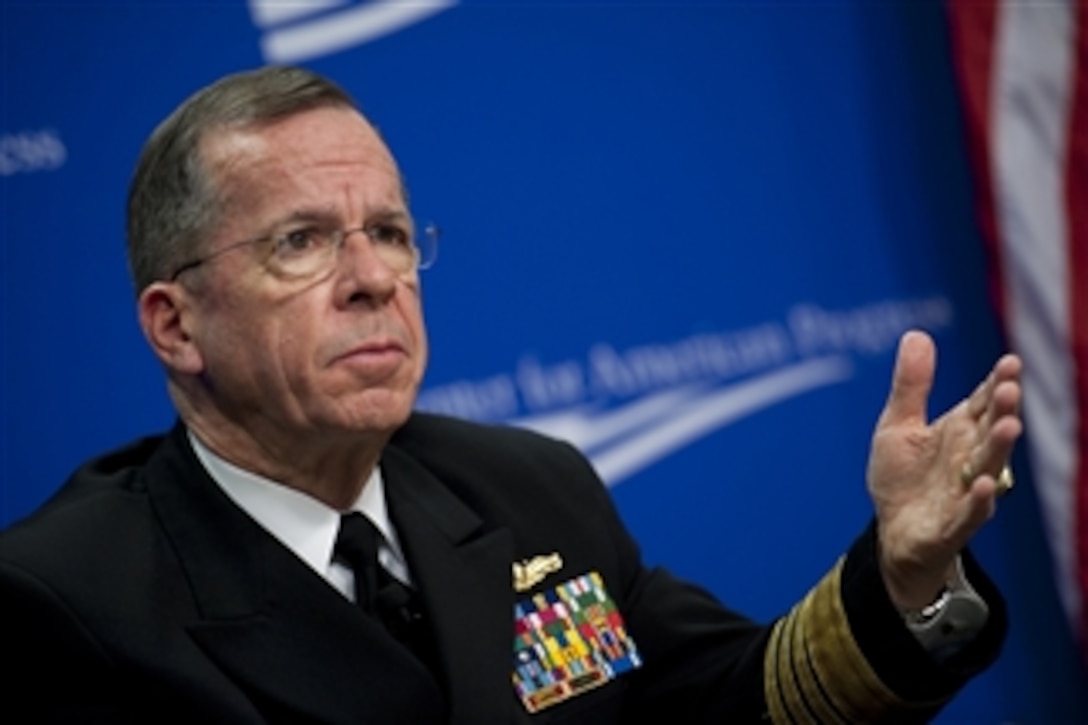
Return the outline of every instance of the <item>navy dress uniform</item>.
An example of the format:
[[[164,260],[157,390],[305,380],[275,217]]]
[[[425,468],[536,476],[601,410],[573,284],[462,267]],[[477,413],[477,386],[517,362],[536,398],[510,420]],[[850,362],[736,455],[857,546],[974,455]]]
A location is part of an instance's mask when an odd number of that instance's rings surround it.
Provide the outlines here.
[[[498,723],[757,722],[925,722],[998,652],[1007,624],[1001,597],[967,554],[967,576],[991,608],[984,629],[956,654],[938,664],[910,633],[886,595],[876,563],[874,531],[866,531],[798,605],[767,626],[724,608],[713,596],[659,568],[647,568],[588,462],[570,446],[530,433],[415,413],[385,449],[381,462],[390,516],[397,530],[436,652],[437,668],[428,667],[377,620],[363,613],[225,496],[196,458],[183,426],[87,463],[39,513],[0,535],[0,624],[4,651],[13,665],[4,688],[9,707],[45,722],[388,723],[479,725]],[[39,682],[53,683],[43,697]]]

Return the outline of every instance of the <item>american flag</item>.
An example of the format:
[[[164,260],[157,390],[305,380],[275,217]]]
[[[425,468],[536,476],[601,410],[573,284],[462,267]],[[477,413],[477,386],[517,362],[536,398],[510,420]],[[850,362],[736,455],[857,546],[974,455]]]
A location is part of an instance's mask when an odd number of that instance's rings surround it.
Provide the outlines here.
[[[1053,556],[1060,597],[1083,654],[1088,661],[1088,231],[1088,0],[949,0],[955,59],[964,102],[982,226],[991,261],[990,286],[1010,347],[1024,359],[1024,408],[1028,454]]]

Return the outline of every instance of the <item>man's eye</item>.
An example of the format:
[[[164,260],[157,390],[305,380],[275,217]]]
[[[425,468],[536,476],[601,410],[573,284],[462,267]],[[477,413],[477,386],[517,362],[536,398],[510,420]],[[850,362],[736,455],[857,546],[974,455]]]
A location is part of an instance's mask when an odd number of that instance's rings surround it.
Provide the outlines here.
[[[411,236],[405,229],[391,224],[379,224],[371,226],[367,230],[367,234],[375,244],[379,244],[406,248],[411,246]]]
[[[275,241],[276,252],[280,254],[295,254],[310,250],[321,245],[321,236],[317,229],[311,228],[304,228],[287,232],[277,237]]]

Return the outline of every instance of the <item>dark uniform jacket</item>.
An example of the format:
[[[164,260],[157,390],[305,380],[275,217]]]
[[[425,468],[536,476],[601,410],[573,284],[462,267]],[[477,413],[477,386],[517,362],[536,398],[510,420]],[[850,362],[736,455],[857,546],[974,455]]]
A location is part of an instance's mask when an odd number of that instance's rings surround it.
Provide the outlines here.
[[[659,569],[647,569],[600,482],[584,458],[571,447],[531,433],[417,414],[394,437],[381,458],[389,508],[436,638],[443,674],[434,678],[408,651],[228,499],[199,464],[180,425],[167,436],[143,440],[86,464],[40,511],[0,535],[0,650],[8,663],[0,697],[9,713],[30,712],[32,722],[367,723],[486,725],[497,723],[685,723],[926,721],[965,681],[995,657],[1007,627],[1003,603],[985,575],[966,556],[968,577],[991,606],[987,627],[973,643],[940,667],[919,647],[886,597],[876,566],[874,532],[870,528],[801,603],[770,625],[757,624],[723,607],[710,594]]]

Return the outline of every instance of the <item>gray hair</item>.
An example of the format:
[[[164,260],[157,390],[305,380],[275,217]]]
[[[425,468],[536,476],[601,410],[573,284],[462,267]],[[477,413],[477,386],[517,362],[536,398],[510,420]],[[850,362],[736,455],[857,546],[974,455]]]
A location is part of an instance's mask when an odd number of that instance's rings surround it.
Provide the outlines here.
[[[317,108],[330,107],[358,108],[350,96],[336,84],[308,70],[286,67],[268,67],[227,76],[193,94],[155,129],[141,152],[128,193],[127,248],[129,270],[138,293],[154,281],[169,278],[176,269],[198,254],[201,242],[217,224],[224,209],[216,180],[202,162],[201,143],[208,133],[225,128],[257,126]]]

